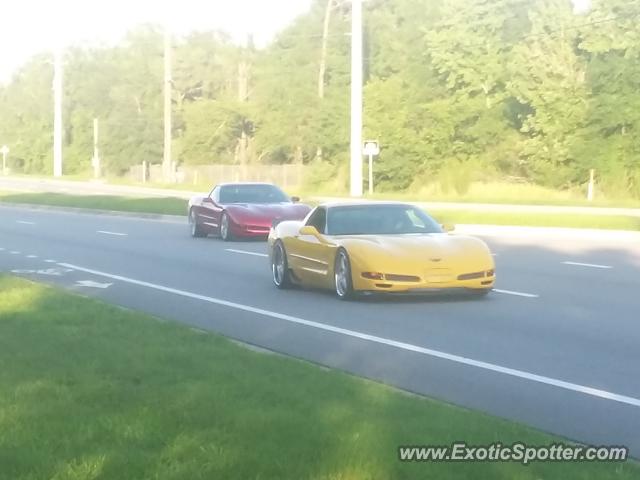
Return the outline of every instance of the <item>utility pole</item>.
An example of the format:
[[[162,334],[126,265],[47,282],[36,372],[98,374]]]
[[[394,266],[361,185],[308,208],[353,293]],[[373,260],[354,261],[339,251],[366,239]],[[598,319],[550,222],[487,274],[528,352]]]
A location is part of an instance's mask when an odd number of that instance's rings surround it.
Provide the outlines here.
[[[326,77],[327,52],[328,48],[328,40],[331,16],[332,11],[335,6],[334,4],[335,0],[327,0],[327,2],[324,19],[323,28],[322,42],[320,64],[318,78],[318,97],[321,103],[324,98]],[[316,160],[322,160],[323,150],[321,146],[317,146],[316,155]]]
[[[353,197],[360,197],[363,193],[363,172],[362,149],[363,83],[363,36],[362,13],[362,0],[352,0],[352,20],[351,45],[352,49],[351,58],[351,128],[350,169],[350,195]]]
[[[54,101],[54,128],[53,151],[53,173],[54,177],[61,177],[63,168],[62,143],[63,130],[62,121],[63,80],[63,54],[61,46],[56,46],[54,53],[54,77],[53,81]]]
[[[171,52],[171,35],[167,26],[165,27],[164,38],[164,144],[163,167],[163,173],[164,181],[168,183],[173,180],[172,150],[172,93]]]
[[[238,66],[238,101],[241,103],[245,103],[248,99],[249,73],[249,65],[246,58],[242,58]],[[241,137],[239,140],[238,156],[240,165],[244,168],[247,161],[247,147],[248,140],[244,122],[241,131]]]
[[[248,57],[250,51],[253,47],[253,40],[250,34],[247,40],[247,45],[242,53],[242,57],[238,65],[238,100],[241,104],[247,102],[249,98],[249,90],[251,63]],[[247,173],[247,167],[249,144],[249,139],[247,131],[248,126],[247,119],[243,119],[242,123],[241,136],[238,142],[237,149],[237,155],[241,170],[242,179],[246,181]]]
[[[327,0],[327,2],[324,19],[322,41],[320,65],[318,79],[318,95],[319,99],[323,99],[324,97],[326,70],[328,43],[328,39],[330,24],[331,14],[334,7],[334,0]]]

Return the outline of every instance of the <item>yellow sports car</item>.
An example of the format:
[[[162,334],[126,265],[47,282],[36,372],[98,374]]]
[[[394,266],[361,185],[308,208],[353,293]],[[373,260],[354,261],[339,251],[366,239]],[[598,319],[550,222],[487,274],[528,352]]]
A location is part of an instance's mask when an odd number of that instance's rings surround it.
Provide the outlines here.
[[[465,290],[478,295],[485,295],[492,289],[495,279],[495,264],[489,248],[482,240],[472,237],[445,233],[438,223],[422,210],[409,204],[384,202],[352,202],[320,205],[310,212],[304,221],[284,221],[273,226],[269,235],[269,246],[273,280],[277,288],[286,288],[295,283],[334,290],[339,298],[346,299],[359,292],[424,292],[451,289]]]

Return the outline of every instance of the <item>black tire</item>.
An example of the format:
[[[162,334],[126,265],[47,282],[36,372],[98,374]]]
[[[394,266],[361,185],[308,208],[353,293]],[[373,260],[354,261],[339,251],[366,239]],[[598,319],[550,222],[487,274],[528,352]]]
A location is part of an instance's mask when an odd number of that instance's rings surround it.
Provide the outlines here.
[[[277,288],[282,289],[290,288],[292,284],[290,273],[288,267],[287,257],[285,248],[283,244],[280,240],[277,240],[273,247],[271,254],[271,261],[272,279]]]
[[[198,238],[205,237],[206,233],[202,229],[201,225],[198,224],[194,210],[193,209],[189,211],[188,219],[190,228],[191,236],[194,238]]]
[[[354,293],[351,268],[348,253],[343,249],[339,249],[336,255],[334,266],[334,280],[335,292],[339,299],[344,300],[348,300],[354,298]]]
[[[491,288],[487,289],[474,289],[470,290],[471,294],[473,297],[482,298],[486,297],[492,290]]]
[[[225,212],[223,212],[221,217],[220,224],[220,236],[223,241],[231,241],[234,239],[229,224],[230,220],[228,214]]]

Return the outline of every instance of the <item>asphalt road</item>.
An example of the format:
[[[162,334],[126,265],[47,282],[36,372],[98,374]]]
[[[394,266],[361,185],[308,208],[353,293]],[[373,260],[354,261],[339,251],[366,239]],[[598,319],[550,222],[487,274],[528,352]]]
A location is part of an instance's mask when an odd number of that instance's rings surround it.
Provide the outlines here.
[[[627,445],[635,457],[640,457],[640,242],[572,237],[492,237],[487,239],[496,255],[498,291],[481,300],[448,296],[424,297],[374,297],[352,302],[340,302],[329,293],[311,290],[278,291],[271,283],[264,242],[223,242],[214,238],[190,239],[186,223],[37,210],[0,205],[0,270],[47,282],[196,327],[217,332],[242,341],[388,383],[415,392],[524,423],[583,443]]]

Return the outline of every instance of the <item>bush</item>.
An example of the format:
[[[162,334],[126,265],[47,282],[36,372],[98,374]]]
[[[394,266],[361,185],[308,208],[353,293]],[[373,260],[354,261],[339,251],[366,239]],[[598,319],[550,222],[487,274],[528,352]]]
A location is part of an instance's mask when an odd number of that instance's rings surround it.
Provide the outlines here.
[[[439,173],[439,180],[441,188],[444,193],[448,193],[453,190],[459,195],[465,195],[468,191],[474,179],[477,168],[474,161],[470,161],[452,160],[445,163]]]
[[[303,183],[303,189],[314,192],[323,192],[339,194],[344,193],[348,190],[349,180],[349,164],[347,160],[341,161],[336,164],[330,161],[314,161],[309,164],[306,176]]]

